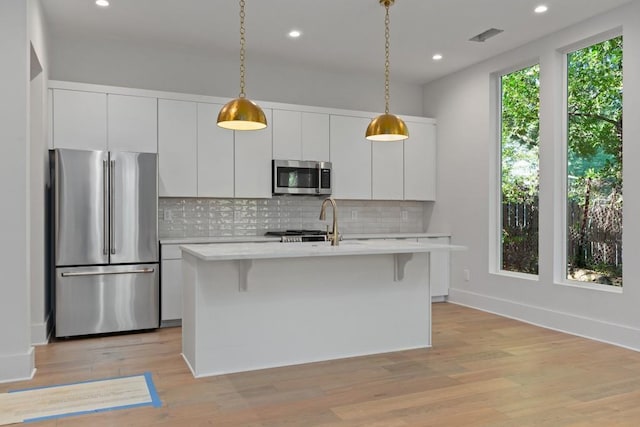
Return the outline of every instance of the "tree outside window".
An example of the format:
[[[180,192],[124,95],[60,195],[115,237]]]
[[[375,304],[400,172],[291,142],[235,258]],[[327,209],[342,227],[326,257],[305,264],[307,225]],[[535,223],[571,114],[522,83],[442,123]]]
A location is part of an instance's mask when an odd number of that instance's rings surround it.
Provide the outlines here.
[[[539,64],[501,76],[501,219],[502,223],[501,244],[501,269],[507,271],[532,274],[538,274],[538,228],[539,154]]]
[[[623,136],[622,117],[623,71],[622,55],[624,50],[621,36],[567,54],[567,170],[567,279],[622,287],[622,168],[623,164],[622,151]]]

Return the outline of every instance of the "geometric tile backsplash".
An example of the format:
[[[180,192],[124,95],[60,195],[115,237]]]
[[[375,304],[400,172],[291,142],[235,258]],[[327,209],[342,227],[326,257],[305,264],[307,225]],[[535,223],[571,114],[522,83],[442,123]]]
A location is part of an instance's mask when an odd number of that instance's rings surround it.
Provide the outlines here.
[[[275,196],[270,199],[171,198],[159,198],[159,238],[180,237],[262,236],[266,231],[293,229],[325,229],[327,224],[331,225],[332,219],[330,206],[328,206],[327,221],[319,221],[319,216],[322,198],[311,196]],[[425,202],[405,201],[379,201],[337,200],[339,229],[340,233],[381,233],[424,232]]]

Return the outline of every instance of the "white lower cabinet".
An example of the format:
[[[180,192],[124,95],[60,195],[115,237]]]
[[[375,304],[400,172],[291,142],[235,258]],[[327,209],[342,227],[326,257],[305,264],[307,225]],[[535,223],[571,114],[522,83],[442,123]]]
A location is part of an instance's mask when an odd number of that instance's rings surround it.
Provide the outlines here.
[[[444,301],[448,293],[450,278],[450,251],[436,251],[431,252],[430,265],[430,277],[432,301]],[[435,244],[450,244],[450,237],[433,237],[431,238],[418,238],[418,242],[425,242]]]
[[[182,270],[181,265],[182,263],[180,245],[161,245],[161,251],[162,255],[161,266],[161,322],[164,322],[166,327],[167,322],[178,321],[182,319]]]
[[[440,302],[445,301],[448,294],[450,279],[450,251],[434,251],[430,253],[430,272],[429,276],[431,291],[432,302]],[[434,244],[450,244],[450,237],[444,236],[442,237],[409,237],[400,239],[409,239]],[[379,239],[386,240],[397,240],[393,238],[380,237]],[[377,238],[366,239],[373,240]]]

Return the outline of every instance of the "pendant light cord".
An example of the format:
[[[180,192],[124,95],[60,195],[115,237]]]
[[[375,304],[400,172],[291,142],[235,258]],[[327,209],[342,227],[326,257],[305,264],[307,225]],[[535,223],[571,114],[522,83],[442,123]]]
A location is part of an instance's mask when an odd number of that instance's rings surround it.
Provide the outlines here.
[[[245,37],[245,0],[240,0],[240,89],[239,98],[245,98],[245,46],[246,42]]]
[[[390,23],[389,10],[390,2],[385,2],[385,8],[386,12],[385,17],[385,114],[389,114],[390,87],[390,82],[389,84],[390,76]]]

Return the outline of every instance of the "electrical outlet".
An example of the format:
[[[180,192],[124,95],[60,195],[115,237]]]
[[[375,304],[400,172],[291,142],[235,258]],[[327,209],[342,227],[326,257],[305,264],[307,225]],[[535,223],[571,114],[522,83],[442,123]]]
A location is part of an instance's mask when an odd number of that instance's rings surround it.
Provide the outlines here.
[[[466,267],[463,271],[464,279],[466,281],[470,281],[470,270],[467,268]]]
[[[351,210],[351,219],[353,220],[357,220],[358,218],[358,211],[356,210]]]
[[[171,210],[167,209],[164,209],[163,212],[163,219],[168,221],[173,219]]]
[[[403,209],[401,213],[402,217],[402,221],[406,222],[407,220],[408,222],[408,211],[404,210]]]

